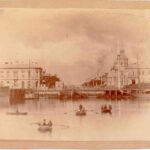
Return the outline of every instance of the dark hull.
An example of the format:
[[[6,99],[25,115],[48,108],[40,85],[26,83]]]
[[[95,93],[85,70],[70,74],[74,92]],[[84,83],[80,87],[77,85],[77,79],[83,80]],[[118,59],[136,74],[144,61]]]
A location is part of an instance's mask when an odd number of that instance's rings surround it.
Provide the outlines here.
[[[111,110],[107,109],[103,110],[101,110],[101,113],[107,113],[111,114],[113,112]]]
[[[86,114],[86,112],[85,111],[81,112],[83,111],[77,111],[76,114],[78,116],[85,116]]]
[[[27,115],[29,113],[25,112],[7,112],[7,115]]]
[[[42,132],[52,131],[52,126],[48,125],[39,125],[38,130]]]

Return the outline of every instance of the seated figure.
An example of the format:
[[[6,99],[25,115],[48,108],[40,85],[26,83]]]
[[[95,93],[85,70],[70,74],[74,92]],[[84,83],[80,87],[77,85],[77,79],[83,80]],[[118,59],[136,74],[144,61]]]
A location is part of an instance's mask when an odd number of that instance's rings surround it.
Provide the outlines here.
[[[52,126],[53,125],[51,119],[48,123],[49,126]]]

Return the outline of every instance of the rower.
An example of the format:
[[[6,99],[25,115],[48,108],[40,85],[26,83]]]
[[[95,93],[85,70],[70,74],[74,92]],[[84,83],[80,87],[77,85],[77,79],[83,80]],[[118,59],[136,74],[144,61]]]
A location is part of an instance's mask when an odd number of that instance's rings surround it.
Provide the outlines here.
[[[16,113],[19,113],[18,109],[16,109]]]
[[[79,108],[80,112],[83,108],[83,107],[80,103]]]
[[[104,105],[104,110],[108,109],[107,108],[107,105]]]
[[[85,112],[85,108],[83,107],[82,106],[82,111]]]
[[[112,106],[110,104],[109,106],[109,110],[112,110]]]
[[[43,125],[46,125],[46,121],[47,120],[43,119]]]
[[[51,120],[49,120],[48,125],[51,126],[53,125]]]

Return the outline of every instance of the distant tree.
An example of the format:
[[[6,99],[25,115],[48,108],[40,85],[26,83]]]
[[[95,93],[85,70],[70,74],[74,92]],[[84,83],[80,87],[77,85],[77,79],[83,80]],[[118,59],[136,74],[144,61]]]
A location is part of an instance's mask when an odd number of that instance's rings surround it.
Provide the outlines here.
[[[96,79],[91,79],[91,80],[83,83],[82,85],[88,87],[94,87],[102,84],[103,82],[103,81]]]
[[[56,75],[44,75],[43,77],[42,75],[41,84],[45,84],[48,88],[52,88],[56,87],[56,82],[59,82],[60,80],[60,78]]]

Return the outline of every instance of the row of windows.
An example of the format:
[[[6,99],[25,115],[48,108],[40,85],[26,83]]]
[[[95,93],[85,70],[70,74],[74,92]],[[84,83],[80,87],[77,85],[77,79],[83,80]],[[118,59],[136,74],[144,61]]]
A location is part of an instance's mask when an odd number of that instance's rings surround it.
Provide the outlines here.
[[[1,69],[0,73],[4,73],[4,72],[8,73],[15,72],[23,72],[21,73],[30,72],[34,72],[39,73],[39,70],[33,70],[35,71],[31,70],[27,69],[29,70],[12,70],[14,71],[6,70],[8,71],[4,70],[6,71],[2,70]]]
[[[23,72],[15,71],[11,72],[7,71],[6,72],[2,71],[0,71],[0,77],[4,77],[4,75],[7,77],[9,77],[13,75],[14,77],[23,76],[21,77],[30,76],[34,76],[38,77],[39,76],[39,72],[38,71],[34,72],[28,71],[21,71]]]
[[[19,82],[16,80],[12,81],[14,82],[8,81],[2,81],[0,82],[0,86],[5,86],[3,85],[12,86],[19,86],[19,85],[23,88],[25,88],[25,85],[29,87],[32,86],[36,86],[37,88],[38,84],[38,81],[33,82],[29,81],[25,82],[26,81],[19,81]]]
[[[135,73],[133,70],[132,74],[134,75],[138,75],[136,74],[139,73],[139,75],[149,74],[150,76],[150,71],[138,71],[140,72],[135,71]]]

